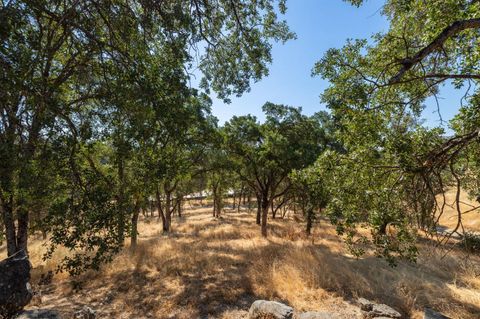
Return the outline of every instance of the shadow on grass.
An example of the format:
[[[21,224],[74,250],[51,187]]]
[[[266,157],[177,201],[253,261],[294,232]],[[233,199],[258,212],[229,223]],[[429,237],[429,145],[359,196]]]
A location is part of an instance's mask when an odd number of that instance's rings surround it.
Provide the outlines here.
[[[420,308],[427,306],[440,307],[444,304],[471,314],[480,313],[479,305],[462,301],[449,286],[453,283],[462,284],[454,265],[448,266],[453,270],[437,269],[437,263],[413,264],[402,262],[395,268],[391,268],[382,260],[370,255],[358,260],[336,251],[326,244],[303,241],[289,241],[284,238],[294,223],[279,219],[271,223],[270,229],[271,239],[260,239],[258,227],[255,223],[254,214],[233,212],[225,214],[223,218],[215,219],[204,210],[185,213],[183,222],[189,225],[175,224],[171,234],[145,237],[141,237],[135,254],[125,252],[108,267],[114,268],[108,275],[104,272],[87,274],[77,279],[85,282],[83,292],[71,294],[75,307],[84,302],[93,303],[99,310],[100,318],[119,317],[128,311],[128,318],[143,318],[150,314],[155,318],[219,318],[229,309],[247,309],[255,299],[272,299],[291,304],[306,290],[320,289],[348,301],[360,296],[387,304],[399,310],[409,318],[413,307]],[[312,302],[309,310],[319,310]],[[324,239],[330,241],[329,234],[325,234]],[[258,237],[249,237],[255,232]],[[109,301],[104,301],[109,294]]]

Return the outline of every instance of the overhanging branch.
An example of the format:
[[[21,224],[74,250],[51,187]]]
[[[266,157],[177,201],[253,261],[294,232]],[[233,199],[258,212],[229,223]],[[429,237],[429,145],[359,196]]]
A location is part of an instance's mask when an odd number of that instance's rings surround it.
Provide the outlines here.
[[[388,83],[393,84],[399,82],[406,72],[408,71],[430,54],[435,51],[441,48],[446,41],[453,36],[465,30],[470,29],[475,29],[480,28],[480,18],[473,19],[457,21],[452,24],[444,29],[432,42],[415,54],[414,56],[405,58],[398,63],[402,66],[398,73],[391,78]]]

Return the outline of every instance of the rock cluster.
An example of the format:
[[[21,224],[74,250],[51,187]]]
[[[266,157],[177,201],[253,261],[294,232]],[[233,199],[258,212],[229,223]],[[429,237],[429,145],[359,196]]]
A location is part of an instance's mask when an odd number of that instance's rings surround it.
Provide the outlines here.
[[[424,319],[450,319],[450,318],[445,316],[442,314],[437,312],[430,308],[425,308],[424,311]]]
[[[278,302],[262,300],[257,300],[250,307],[248,319],[332,319],[345,318],[336,314],[328,312],[295,312],[293,308]],[[391,319],[402,318],[402,315],[394,309],[386,305],[375,303],[363,298],[359,298],[357,303],[361,310],[364,318],[387,319]]]
[[[0,262],[0,318],[9,318],[18,313],[29,303],[33,296],[33,293],[29,283],[31,265],[25,251],[22,250]]]
[[[61,317],[58,312],[48,309],[37,309],[35,310],[30,310],[22,312],[21,314],[14,318],[19,319],[61,319]]]
[[[278,302],[272,301],[260,300],[256,300],[251,306],[249,312],[249,319],[262,319],[266,318],[271,319],[292,319],[294,311],[293,308]]]
[[[95,319],[96,317],[96,311],[87,306],[83,306],[83,308],[75,313],[74,315],[74,319]]]
[[[403,316],[399,312],[387,305],[383,304],[378,304],[368,300],[364,298],[358,298],[357,303],[363,312],[365,318],[400,318]]]
[[[256,300],[251,306],[249,312],[248,318],[251,319],[336,319],[337,316],[331,313],[325,312],[312,312],[296,313],[293,308],[281,303],[273,301],[261,300]]]

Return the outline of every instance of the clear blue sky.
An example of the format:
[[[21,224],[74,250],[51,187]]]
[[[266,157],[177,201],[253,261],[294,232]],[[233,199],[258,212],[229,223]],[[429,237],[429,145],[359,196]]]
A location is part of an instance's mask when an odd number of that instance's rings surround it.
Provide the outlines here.
[[[270,66],[270,75],[259,82],[252,84],[251,92],[245,94],[239,98],[232,97],[232,104],[224,104],[221,100],[213,99],[213,114],[218,117],[221,125],[235,115],[253,114],[263,121],[261,106],[267,101],[295,106],[301,106],[306,114],[312,114],[320,110],[326,110],[325,106],[320,104],[320,95],[327,86],[327,82],[318,77],[311,77],[311,71],[314,65],[330,47],[342,47],[348,38],[369,38],[373,33],[386,31],[388,27],[388,22],[380,13],[383,0],[372,0],[366,1],[365,5],[359,8],[354,7],[340,0],[288,0],[287,4],[288,10],[285,18],[291,28],[297,35],[297,39],[290,41],[285,44],[274,44],[273,51],[273,62]],[[441,91],[440,103],[442,110],[442,116],[444,120],[451,119],[458,109],[460,99],[463,93],[447,87]],[[436,112],[436,104],[430,100],[424,114],[428,126],[439,126],[439,118]]]

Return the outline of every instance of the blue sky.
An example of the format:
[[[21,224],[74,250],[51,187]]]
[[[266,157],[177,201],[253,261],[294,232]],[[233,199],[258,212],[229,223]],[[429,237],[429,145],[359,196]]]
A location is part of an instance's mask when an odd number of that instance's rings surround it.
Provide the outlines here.
[[[301,106],[306,114],[312,114],[320,110],[326,110],[325,106],[320,104],[320,95],[329,83],[318,77],[311,77],[311,71],[314,65],[330,47],[342,47],[348,38],[368,38],[374,33],[388,30],[388,22],[380,13],[384,0],[369,0],[359,9],[339,0],[287,0],[288,11],[285,18],[291,28],[297,35],[297,39],[290,41],[285,44],[274,44],[272,53],[273,62],[270,66],[270,72],[269,76],[252,85],[251,91],[238,98],[232,97],[232,104],[226,104],[219,100],[214,98],[212,111],[214,115],[218,117],[221,125],[234,115],[255,114],[260,120],[264,118],[260,107],[267,101],[295,106]],[[444,121],[451,119],[458,109],[460,99],[463,93],[455,90],[450,87],[445,87],[441,92],[440,104]],[[430,100],[424,114],[428,126],[439,126],[439,119],[434,101]]]

